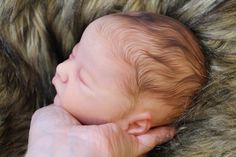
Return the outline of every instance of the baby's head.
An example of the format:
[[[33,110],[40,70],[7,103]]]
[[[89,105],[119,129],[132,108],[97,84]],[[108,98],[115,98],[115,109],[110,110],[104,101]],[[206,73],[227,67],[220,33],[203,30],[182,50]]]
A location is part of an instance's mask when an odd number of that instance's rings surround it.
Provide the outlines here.
[[[79,43],[74,47],[69,59],[58,65],[56,73],[52,83],[56,86],[57,94],[54,103],[62,106],[84,124],[99,124],[109,122],[117,122],[122,128],[126,129],[135,134],[140,134],[148,130],[152,127],[169,124],[175,120],[191,103],[192,98],[197,91],[201,88],[205,81],[206,70],[205,69],[204,57],[192,33],[175,20],[165,16],[156,15],[149,13],[130,13],[128,14],[114,14],[105,16],[98,19],[91,23],[85,30]]]

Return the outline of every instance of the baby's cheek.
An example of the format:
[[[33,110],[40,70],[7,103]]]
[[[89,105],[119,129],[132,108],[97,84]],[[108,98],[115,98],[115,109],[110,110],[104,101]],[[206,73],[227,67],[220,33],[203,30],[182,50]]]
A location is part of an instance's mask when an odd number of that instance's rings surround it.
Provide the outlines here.
[[[61,101],[61,103],[62,107],[68,111],[68,112],[72,113],[74,109],[74,105],[73,101],[74,103],[74,98],[72,94],[71,93],[73,92],[67,93],[69,92],[64,92],[66,93],[62,96]]]

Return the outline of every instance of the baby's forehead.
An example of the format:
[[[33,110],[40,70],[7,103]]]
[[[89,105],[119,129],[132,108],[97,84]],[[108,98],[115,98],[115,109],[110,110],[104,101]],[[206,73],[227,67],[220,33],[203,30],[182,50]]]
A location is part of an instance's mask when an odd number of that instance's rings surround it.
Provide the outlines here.
[[[97,38],[101,40],[100,41],[106,44],[111,46],[113,50],[117,52],[117,51],[121,52],[121,48],[130,43],[131,41],[132,43],[132,45],[135,46],[134,44],[138,45],[134,42],[136,37],[136,33],[129,28],[127,21],[122,18],[119,18],[111,16],[107,15],[109,16],[102,17],[92,22],[86,29],[87,33],[89,34],[90,38],[99,37]]]
[[[135,80],[135,68],[133,62],[131,62],[131,59],[133,55],[130,53],[132,49],[136,48],[138,44],[134,38],[136,37],[135,33],[131,31],[130,30],[127,26],[127,21],[122,18],[115,18],[111,16],[106,16],[101,18],[100,18],[91,23],[92,25],[91,29],[96,32],[96,36],[100,36],[99,37],[104,44],[107,44],[107,47],[112,51],[109,51],[111,58],[114,62],[114,64],[117,64],[122,72],[123,75],[122,88],[127,91],[127,87],[133,86],[135,86],[130,84],[134,84]]]
[[[132,22],[131,20],[120,16],[107,15],[100,18],[91,23],[91,28],[95,31],[97,36],[100,36],[106,39],[107,42],[110,42],[111,45],[116,45],[116,47],[122,47],[126,45],[128,45],[132,43],[132,46],[136,46],[135,47],[139,45],[137,38],[141,38],[145,36],[145,33],[143,33],[144,27],[137,23]]]
[[[135,29],[135,27],[139,27],[141,26],[134,23],[130,21],[132,20],[122,17],[123,16],[107,15],[102,17],[101,17],[97,19],[90,24],[92,29],[98,33],[98,34],[103,35],[107,37],[112,37],[117,40],[121,38],[118,37],[121,37],[121,34],[125,34],[127,38],[127,36],[132,33],[131,32],[132,28]]]
[[[127,49],[132,49],[138,46],[137,40],[134,39],[139,37],[137,36],[143,33],[138,33],[138,31],[132,31],[132,29],[130,29],[129,23],[125,18],[108,15],[97,19],[90,24],[86,29],[87,33],[85,34],[90,34],[89,36],[90,40],[91,38],[99,40],[99,43],[107,46],[103,46],[111,50],[111,54],[117,59],[121,58],[123,61],[127,61],[126,57],[130,56],[129,52],[131,52]]]

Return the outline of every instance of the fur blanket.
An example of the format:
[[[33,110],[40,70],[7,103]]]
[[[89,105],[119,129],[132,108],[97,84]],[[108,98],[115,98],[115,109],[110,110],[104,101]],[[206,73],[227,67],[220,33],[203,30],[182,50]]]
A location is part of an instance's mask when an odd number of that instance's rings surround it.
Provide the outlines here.
[[[27,141],[30,121],[32,113],[37,109],[52,102],[55,92],[51,82],[57,64],[66,59],[74,44],[78,42],[84,29],[90,22],[99,17],[110,13],[132,11],[149,11],[154,13],[167,15],[180,21],[192,30],[198,38],[208,60],[208,70],[209,80],[198,96],[194,98],[194,106],[187,112],[186,112],[178,122],[179,128],[178,134],[174,140],[161,146],[155,148],[149,155],[150,156],[191,157],[234,157],[236,153],[236,37],[236,0],[149,0],[46,0],[42,1],[38,0],[0,0],[0,37],[0,157],[23,157],[27,147]]]

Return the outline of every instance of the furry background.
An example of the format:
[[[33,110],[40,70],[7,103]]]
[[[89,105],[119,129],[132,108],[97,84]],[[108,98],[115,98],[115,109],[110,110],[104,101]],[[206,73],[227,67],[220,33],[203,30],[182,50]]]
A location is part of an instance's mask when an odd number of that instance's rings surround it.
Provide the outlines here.
[[[51,83],[51,79],[55,71],[56,65],[67,58],[74,44],[78,42],[83,31],[90,22],[99,17],[110,13],[132,11],[149,11],[170,16],[180,21],[190,28],[198,38],[208,60],[209,70],[209,81],[194,102],[194,107],[188,112],[184,114],[178,124],[180,127],[178,135],[174,140],[155,149],[151,152],[149,156],[191,157],[236,157],[236,60],[236,0],[120,0],[22,0],[1,0],[0,3],[0,157],[23,157],[27,147],[27,141],[30,121],[32,113],[37,109],[52,102],[55,91]]]

